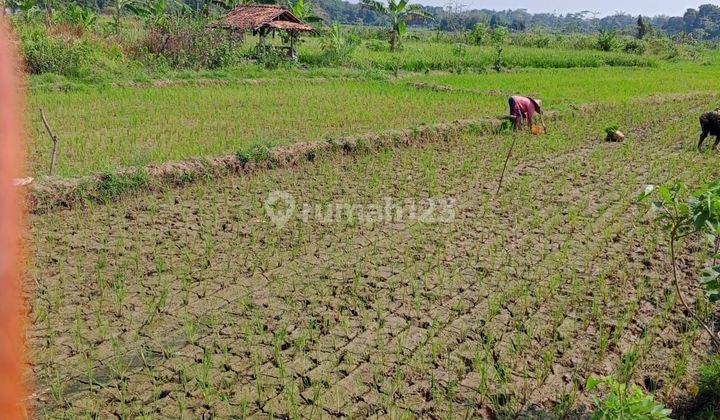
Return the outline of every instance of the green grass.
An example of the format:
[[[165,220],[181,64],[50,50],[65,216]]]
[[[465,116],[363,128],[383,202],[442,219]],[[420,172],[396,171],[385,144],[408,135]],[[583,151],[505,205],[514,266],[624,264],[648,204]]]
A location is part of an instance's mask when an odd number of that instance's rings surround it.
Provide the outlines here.
[[[43,90],[80,90],[96,86],[120,85],[157,80],[172,80],[195,81],[199,79],[218,79],[229,80],[253,78],[324,77],[346,76],[355,77],[359,75],[372,77],[372,73],[400,70],[409,71],[441,70],[446,71],[483,71],[494,66],[497,55],[493,47],[413,39],[404,39],[402,51],[390,54],[386,41],[365,39],[346,64],[349,68],[329,68],[321,50],[319,37],[302,37],[298,43],[299,67],[284,63],[279,70],[268,70],[264,66],[245,61],[234,67],[209,70],[180,70],[172,68],[156,57],[143,53],[142,40],[147,29],[139,22],[130,19],[118,34],[97,29],[86,32],[80,37],[63,33],[62,27],[49,30],[42,26],[17,26],[24,51],[35,65],[35,71],[46,72],[31,79],[31,88]],[[591,50],[575,50],[567,48],[530,48],[507,45],[502,56],[503,66],[511,68],[566,68],[612,66],[657,66],[657,58],[621,53],[609,53]],[[248,36],[242,45],[233,45],[232,50],[249,56],[258,42],[256,37]],[[278,36],[270,43],[281,44],[282,40]]]
[[[190,157],[231,154],[255,144],[276,145],[322,138],[352,135],[464,118],[475,118],[500,111],[493,98],[470,94],[452,95],[429,91],[419,91],[402,84],[391,84],[375,81],[331,81],[316,83],[297,81],[284,83],[238,84],[226,86],[184,86],[164,88],[119,88],[65,93],[55,92],[36,92],[31,99],[31,110],[44,105],[51,125],[61,140],[57,175],[78,175],[107,170],[120,166],[134,166]],[[49,161],[51,149],[37,112],[30,112],[30,154],[33,174],[43,174]]]
[[[716,402],[720,402],[720,357],[714,356],[700,366],[698,380],[700,393],[708,397],[710,397]]]
[[[105,203],[109,202],[123,194],[123,193],[134,189],[138,189],[148,185],[148,175],[143,171],[140,170],[130,174],[117,174],[110,173],[104,174],[97,188],[97,200],[100,202]]]
[[[632,99],[656,94],[706,92],[719,91],[720,85],[716,67],[693,63],[666,64],[656,68],[609,68],[520,70],[509,73],[490,73],[481,75],[467,74],[460,75],[452,74],[428,75],[410,77],[410,80],[453,87],[470,91],[495,91],[509,94],[514,93],[533,94],[543,99],[545,108],[554,109],[567,109],[572,105],[594,102],[625,102]]]

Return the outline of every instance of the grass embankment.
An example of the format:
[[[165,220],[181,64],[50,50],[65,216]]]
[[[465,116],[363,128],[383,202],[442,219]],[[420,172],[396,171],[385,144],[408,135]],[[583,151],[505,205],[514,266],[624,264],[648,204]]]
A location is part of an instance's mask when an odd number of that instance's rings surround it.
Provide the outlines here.
[[[95,91],[102,89],[122,87],[162,87],[186,85],[208,85],[215,84],[248,83],[268,81],[274,81],[280,83],[295,83],[302,80],[317,81],[332,79],[386,80],[390,75],[386,72],[377,70],[339,67],[316,67],[308,68],[300,66],[282,66],[273,70],[254,63],[245,63],[219,69],[195,70],[157,70],[151,71],[135,69],[110,77],[106,77],[95,80],[87,80],[63,76],[51,73],[35,75],[28,77],[28,87],[33,93]]]

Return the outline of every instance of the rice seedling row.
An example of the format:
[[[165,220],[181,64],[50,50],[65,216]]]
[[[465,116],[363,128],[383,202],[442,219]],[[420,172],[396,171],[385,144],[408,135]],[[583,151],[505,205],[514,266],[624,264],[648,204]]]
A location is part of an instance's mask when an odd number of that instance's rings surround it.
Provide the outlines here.
[[[51,126],[60,139],[57,176],[74,176],[187,158],[231,154],[251,149],[319,139],[339,137],[462,119],[474,119],[503,114],[507,105],[504,96],[516,93],[532,94],[544,99],[546,109],[568,111],[588,102],[621,103],[653,95],[686,92],[715,92],[719,86],[712,67],[693,63],[683,63],[642,70],[607,68],[568,70],[540,70],[503,73],[444,75],[407,75],[395,80],[304,80],[270,81],[247,84],[230,82],[226,85],[160,87],[143,89],[112,87],[71,92],[32,91],[29,107],[29,172],[37,177],[48,173],[52,148],[37,111],[40,106],[45,107]],[[462,91],[436,91],[416,88],[409,84],[419,82],[431,85],[446,85]],[[677,77],[678,73],[694,74],[686,80]]]
[[[444,416],[575,412],[591,402],[582,385],[587,375],[609,373],[628,376],[643,386],[653,385],[660,398],[672,405],[689,387],[685,373],[694,369],[706,339],[672,306],[673,292],[667,286],[664,247],[632,200],[645,183],[677,179],[697,181],[713,175],[712,156],[692,152],[684,128],[693,122],[699,105],[716,97],[664,100],[651,107],[616,105],[592,115],[580,114],[561,118],[545,138],[523,135],[502,195],[492,198],[510,136],[463,136],[444,143],[351,156],[331,156],[293,168],[273,170],[215,184],[209,182],[116,203],[34,217],[31,222],[35,241],[33,325],[28,333],[35,351],[32,361],[39,388],[32,400],[39,414],[146,416],[261,415],[316,417],[322,415],[423,415]],[[383,224],[302,222],[294,219],[280,231],[264,215],[263,200],[273,190],[287,190],[300,202],[327,203],[349,201],[374,203],[388,196],[399,200],[446,196],[457,198],[457,217],[449,224]],[[599,134],[610,120],[632,128],[626,144],[601,144]],[[687,295],[698,296],[689,288],[694,260],[687,259]]]

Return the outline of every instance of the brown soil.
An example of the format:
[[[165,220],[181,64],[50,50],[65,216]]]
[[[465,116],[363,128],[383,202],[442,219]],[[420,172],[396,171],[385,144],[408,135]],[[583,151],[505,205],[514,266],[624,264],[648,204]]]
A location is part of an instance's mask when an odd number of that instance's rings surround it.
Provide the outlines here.
[[[639,385],[653,390],[658,398],[671,405],[693,392],[693,374],[709,342],[673,303],[663,238],[633,199],[645,184],[680,179],[694,185],[716,174],[718,159],[673,147],[686,142],[681,129],[696,120],[692,101],[675,101],[647,110],[629,107],[557,121],[547,137],[522,134],[501,195],[493,196],[511,136],[480,136],[459,132],[439,142],[413,144],[403,149],[372,147],[368,151],[267,170],[121,200],[110,205],[40,214],[31,220],[35,257],[30,276],[33,326],[27,331],[34,351],[31,365],[38,389],[31,399],[39,416],[129,416],[172,417],[292,416],[531,417],[580,416],[593,401],[583,386],[588,376],[626,373]],[[388,196],[398,200],[445,196],[457,199],[456,216],[450,223],[328,223],[293,219],[281,230],[269,221],[262,206],[269,191],[286,190],[300,203],[378,203]],[[702,262],[691,247],[683,254],[683,289],[692,302],[698,294],[694,274]],[[604,143],[597,138],[610,118],[628,128],[628,140],[621,144]]]

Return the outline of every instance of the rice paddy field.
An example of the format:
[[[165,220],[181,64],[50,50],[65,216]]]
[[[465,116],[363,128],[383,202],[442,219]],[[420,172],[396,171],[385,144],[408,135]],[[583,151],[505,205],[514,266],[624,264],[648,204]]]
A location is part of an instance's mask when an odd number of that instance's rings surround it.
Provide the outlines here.
[[[699,114],[718,107],[720,83],[714,58],[706,62],[651,62],[612,68],[606,62],[561,68],[523,67],[499,73],[402,72],[398,75],[359,71],[247,70],[61,91],[32,87],[28,97],[29,175],[45,180],[52,151],[36,109],[43,107],[60,142],[58,176],[64,179],[189,158],[230,155],[259,146],[282,146],[464,120],[492,119],[506,113],[508,94],[533,94],[553,114],[546,134],[536,137],[524,131],[450,130],[416,143],[308,152],[295,165],[249,170],[172,187],[127,193],[105,204],[88,201],[75,207],[28,215],[28,242],[32,256],[27,273],[30,406],[38,418],[578,418],[589,415],[605,391],[586,388],[588,378],[610,376],[636,386],[683,418],[711,416],[698,392],[698,372],[713,350],[707,333],[678,305],[678,290],[672,285],[667,240],[637,197],[647,185],[680,182],[696,187],[719,176],[720,154],[696,150]],[[704,297],[696,278],[708,257],[693,240],[679,248],[679,288],[700,318],[714,323],[719,312]],[[606,127],[617,126],[628,136],[621,144],[604,141]],[[359,51],[369,60],[385,60],[373,51]]]
[[[111,88],[100,91],[40,94],[33,97],[33,107],[42,105],[52,117],[53,128],[64,143],[57,173],[68,176],[192,157],[234,153],[257,144],[280,145],[295,142],[350,135],[444,121],[480,117],[492,101],[488,96],[461,94],[457,97],[428,90],[418,90],[401,83],[349,80],[307,81],[297,79],[292,81],[206,86],[175,86],[160,88]],[[40,172],[41,163],[49,162],[51,150],[39,115],[33,115],[31,160]]]
[[[40,416],[198,417],[221,416],[320,417],[326,416],[461,417],[471,416],[568,415],[581,412],[592,400],[582,388],[587,376],[626,373],[638,384],[653,383],[659,400],[678,405],[692,393],[692,375],[708,346],[707,337],[682,317],[667,279],[664,244],[633,199],[647,183],[678,179],[694,184],[717,174],[717,157],[693,152],[687,134],[699,110],[720,98],[710,94],[691,98],[663,97],[650,106],[612,105],[602,112],[559,119],[545,138],[520,135],[516,158],[501,195],[493,196],[511,135],[461,136],[409,149],[391,149],[354,156],[330,156],[292,168],[271,170],[129,199],[106,205],[37,216],[31,220],[35,256],[31,339],[37,391],[32,400]],[[451,197],[456,201],[453,218],[446,223],[328,222],[293,219],[280,230],[267,218],[262,204],[270,191],[286,191],[300,202],[335,203]],[[613,120],[627,126],[629,139],[624,145],[599,142],[596,133]],[[689,296],[698,297],[688,273],[682,285]],[[689,256],[684,263],[688,272],[702,261]]]
[[[265,77],[260,79],[252,72],[246,80],[236,73],[232,79],[206,79],[140,85],[135,87],[101,87],[69,92],[31,90],[28,106],[30,142],[30,171],[32,175],[47,175],[52,148],[37,110],[43,107],[60,142],[57,175],[73,176],[194,157],[232,154],[260,144],[273,146],[305,141],[355,135],[462,119],[477,119],[506,113],[507,96],[517,93],[533,94],[542,99],[548,109],[563,111],[588,103],[620,103],[659,94],[716,92],[720,87],[715,66],[696,63],[666,64],[655,68],[610,67],[571,69],[519,69],[509,73],[404,75],[383,80],[368,80],[355,73],[329,73],[325,78],[315,71],[308,74],[293,72],[284,78]]]

